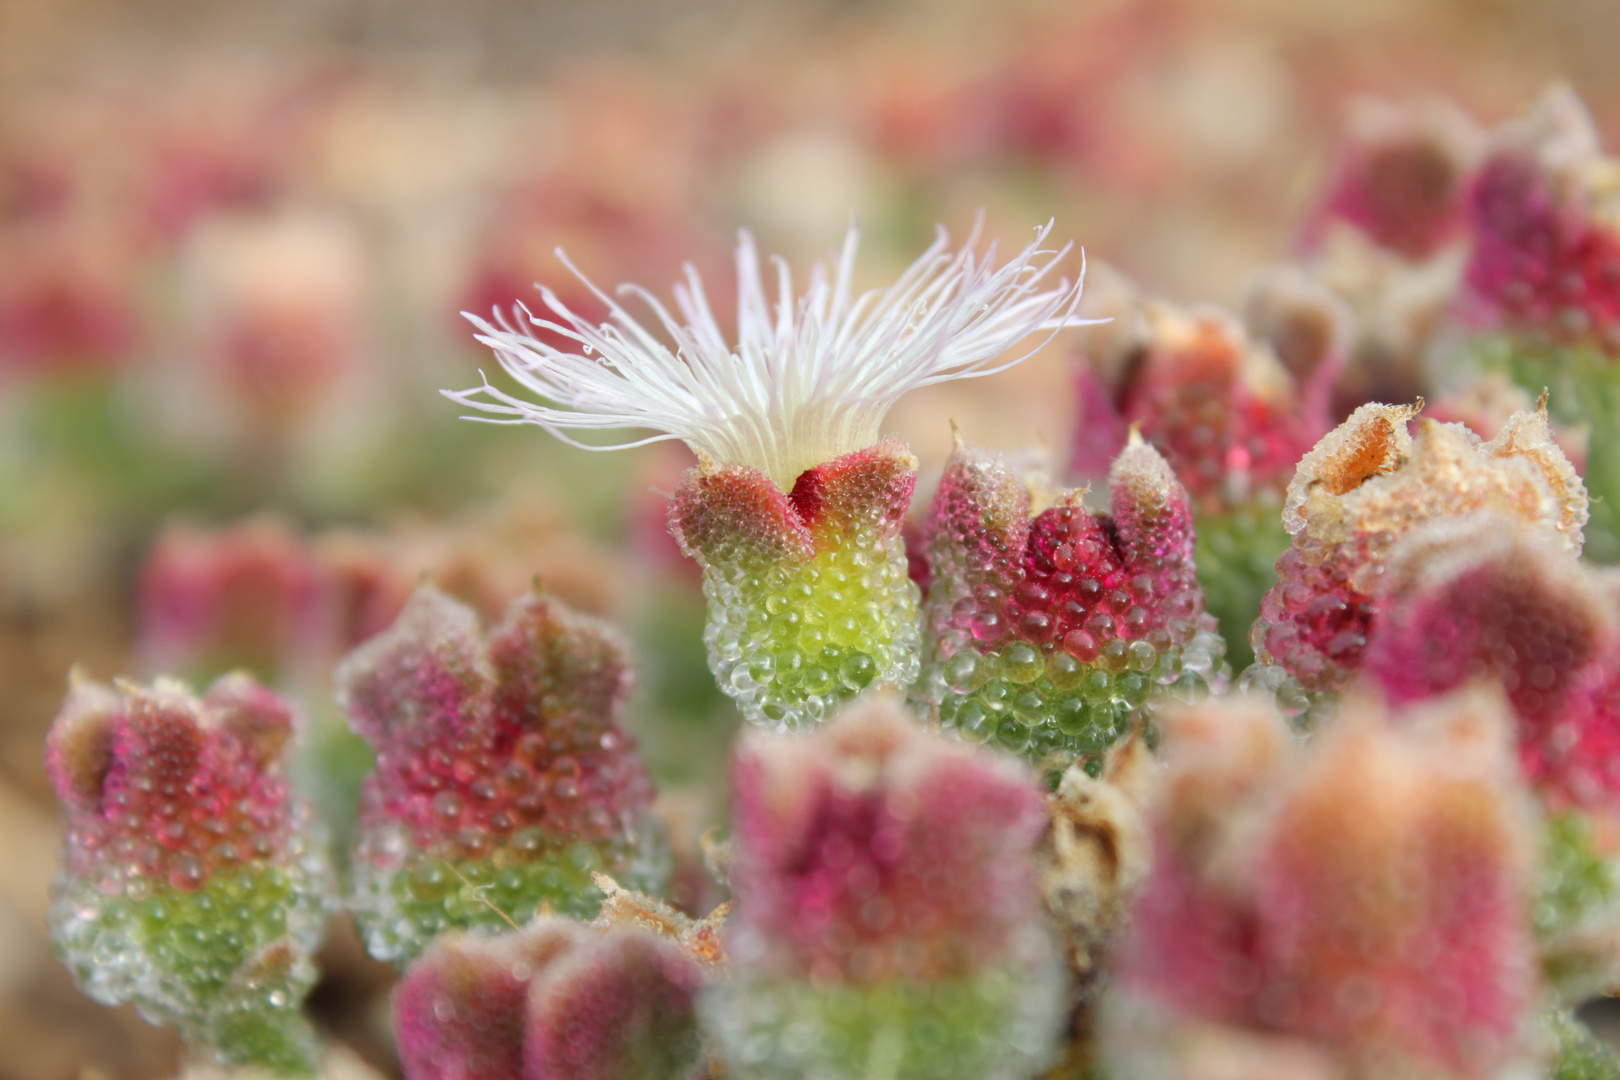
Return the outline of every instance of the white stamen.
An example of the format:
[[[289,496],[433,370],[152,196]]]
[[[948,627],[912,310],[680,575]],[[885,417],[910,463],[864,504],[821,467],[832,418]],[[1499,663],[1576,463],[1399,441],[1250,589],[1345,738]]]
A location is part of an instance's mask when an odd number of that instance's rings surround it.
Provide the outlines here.
[[[976,252],[978,223],[961,251],[951,255],[943,227],[928,250],[888,288],[850,295],[859,232],[852,224],[830,282],[824,264],[813,267],[807,292],[795,302],[788,266],[776,258],[776,299],[770,304],[752,236],[742,231],[737,250],[737,345],[729,347],[707,302],[699,276],[689,264],[672,294],[679,318],[639,285],[621,285],[618,294],[640,298],[674,346],[673,351],[575,268],[558,248],[562,263],[609,309],[608,321],[596,326],[575,315],[546,287],[540,295],[556,321],[535,316],[521,304],[489,321],[465,312],[511,378],[542,401],[524,401],[489,384],[444,394],[459,404],[504,418],[470,417],[494,423],[535,423],[570,445],[592,450],[621,449],[676,438],[714,460],[758,467],[786,490],[805,469],[877,442],[883,417],[896,400],[914,388],[1001,372],[1034,354],[1060,328],[1093,322],[1075,317],[1085,273],[1071,286],[1066,278],[1043,290],[1043,280],[1069,251],[1040,248],[1053,227],[1049,221],[1019,255],[997,270],[993,242],[981,259]],[[605,446],[579,442],[568,431],[641,429],[658,434]],[[996,362],[1011,347],[1038,330],[1051,331],[1032,350],[1006,362]],[[536,337],[533,327],[579,342],[580,352],[566,352]]]

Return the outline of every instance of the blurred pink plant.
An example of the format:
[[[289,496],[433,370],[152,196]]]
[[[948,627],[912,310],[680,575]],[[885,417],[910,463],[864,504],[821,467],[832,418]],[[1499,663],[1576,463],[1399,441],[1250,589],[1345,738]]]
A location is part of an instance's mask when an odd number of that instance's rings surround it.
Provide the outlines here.
[[[1369,700],[1352,700],[1310,750],[1295,742],[1279,714],[1253,700],[1227,700],[1172,711],[1163,726],[1169,764],[1157,810],[1157,859],[1121,950],[1101,1032],[1105,1056],[1119,1076],[1195,1076],[1216,1051],[1239,1054],[1251,1070],[1264,1072],[1267,1058],[1292,1055],[1310,1076],[1406,1074],[1484,1078],[1531,1057],[1525,1024],[1536,1002],[1537,972],[1529,916],[1534,821],[1510,749],[1510,717],[1498,698],[1479,693],[1446,699],[1425,710],[1393,715]]]

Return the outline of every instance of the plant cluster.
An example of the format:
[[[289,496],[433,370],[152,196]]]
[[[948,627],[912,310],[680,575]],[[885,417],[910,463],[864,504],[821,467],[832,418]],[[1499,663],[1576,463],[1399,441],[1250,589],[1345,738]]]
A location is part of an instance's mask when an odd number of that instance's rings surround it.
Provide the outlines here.
[[[477,610],[424,582],[336,665],[333,701],[374,757],[356,790],[318,754],[306,784],[291,754],[299,710],[242,674],[224,676],[200,697],[175,680],[105,686],[76,677],[46,750],[69,830],[51,915],[56,945],[88,993],[178,1026],[196,1056],[251,1075],[339,1075],[301,1011],[323,922],[344,907],[372,956],[398,967],[393,1026],[407,1080],[1029,1080],[1034,1077],[1616,1077],[1620,1064],[1572,1011],[1620,982],[1620,579],[1599,563],[1620,559],[1620,232],[1614,176],[1577,101],[1555,90],[1529,116],[1484,136],[1431,109],[1384,113],[1354,131],[1293,263],[1261,278],[1242,317],[1150,299],[1112,270],[1070,281],[1044,227],[1014,256],[940,236],[890,287],[857,289],[857,231],[801,292],[783,265],[769,293],[751,237],[738,243],[736,334],[723,331],[695,270],[666,303],[635,286],[612,296],[577,274],[607,318],[583,318],[563,293],[474,322],[505,374],[447,397],[495,422],[533,424],[584,450],[678,438],[697,456],[668,498],[668,530],[701,574],[707,668],[745,721],[730,760],[730,827],[706,851],[727,903],[683,912],[675,880],[699,872],[671,833],[628,719],[633,667],[619,632],[534,585],[486,632]],[[919,386],[994,375],[1061,334],[1080,340],[1080,422],[1067,473],[973,447],[964,438],[918,500],[919,461],[881,427],[890,405]],[[1435,403],[1368,400],[1416,379],[1438,391]],[[343,792],[331,846],[309,801],[340,805]]]

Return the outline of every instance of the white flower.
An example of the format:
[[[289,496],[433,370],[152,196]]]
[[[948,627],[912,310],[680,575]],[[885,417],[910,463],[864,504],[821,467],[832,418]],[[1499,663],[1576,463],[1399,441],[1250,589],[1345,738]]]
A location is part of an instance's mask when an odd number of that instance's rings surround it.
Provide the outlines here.
[[[691,266],[673,292],[681,321],[641,286],[621,285],[619,294],[637,296],[653,311],[669,345],[556,254],[609,309],[609,321],[595,326],[576,316],[547,288],[540,294],[557,321],[536,317],[520,304],[513,311],[516,327],[497,311],[496,325],[467,313],[510,376],[542,401],[520,399],[489,384],[445,395],[463,405],[502,417],[491,422],[537,424],[571,445],[593,450],[622,448],[678,438],[709,459],[758,467],[786,491],[805,469],[877,442],[887,410],[907,391],[941,382],[994,374],[1032,356],[1057,329],[1085,322],[1075,317],[1083,280],[1041,287],[1070,247],[1054,252],[1040,248],[1053,227],[1050,221],[1018,256],[997,269],[993,242],[981,259],[975,250],[978,225],[961,251],[951,254],[946,232],[889,287],[851,296],[858,229],[850,227],[832,280],[821,263],[813,268],[807,293],[795,301],[790,272],[777,258],[777,300],[771,310],[752,236],[742,231],[736,254],[738,282],[738,341],[728,344],[707,303],[699,276]],[[653,436],[606,446],[578,442],[567,431],[653,429]],[[579,352],[565,352],[535,337],[531,325],[579,342]],[[1050,333],[1026,354],[1001,362],[1004,352],[1039,329]]]

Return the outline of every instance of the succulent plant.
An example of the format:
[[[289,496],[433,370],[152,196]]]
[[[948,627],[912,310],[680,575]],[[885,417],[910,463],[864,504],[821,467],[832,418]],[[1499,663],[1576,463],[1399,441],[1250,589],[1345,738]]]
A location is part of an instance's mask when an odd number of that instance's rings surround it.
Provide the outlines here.
[[[700,1075],[705,1061],[696,1024],[695,997],[704,977],[703,968],[674,943],[642,929],[586,927],[561,917],[543,916],[519,930],[493,935],[473,931],[448,935],[433,945],[409,970],[394,995],[400,1054],[407,1080],[689,1080]]]
[[[1069,472],[1078,481],[1101,481],[1127,440],[1127,424],[1160,452],[1187,490],[1196,523],[1198,577],[1231,657],[1240,669],[1251,661],[1246,635],[1264,592],[1274,581],[1273,565],[1288,543],[1279,515],[1287,479],[1301,454],[1330,429],[1329,392],[1343,365],[1350,333],[1349,313],[1331,292],[1294,267],[1274,267],[1252,286],[1242,322],[1211,306],[1187,308],[1142,298],[1118,282],[1099,305],[1124,325],[1087,330],[1083,340],[1087,363],[1080,373],[1081,416]]]
[[[1489,443],[1462,426],[1420,420],[1415,438],[1406,428],[1417,408],[1366,404],[1303,457],[1288,490],[1283,519],[1293,543],[1277,562],[1279,581],[1265,596],[1251,636],[1259,664],[1272,670],[1250,671],[1250,683],[1284,691],[1288,710],[1298,714],[1347,685],[1360,667],[1383,602],[1382,591],[1391,551],[1400,538],[1424,523],[1491,512],[1536,532],[1565,551],[1578,555],[1588,511],[1584,485],[1551,435],[1544,410],[1516,413]]]
[[[499,928],[526,921],[541,908],[582,917],[594,914],[600,899],[590,876],[599,870],[656,889],[665,871],[661,830],[650,811],[653,789],[621,718],[631,681],[625,647],[613,629],[536,592],[513,603],[504,622],[485,638],[472,610],[424,584],[389,630],[350,654],[337,673],[338,692],[351,724],[377,750],[377,767],[364,785],[351,904],[371,954],[401,964],[419,954],[438,933],[457,928]]]
[[[1588,426],[1591,434],[1585,480],[1595,496],[1588,536],[1590,557],[1609,564],[1620,558],[1620,375],[1616,375],[1615,354],[1620,351],[1620,230],[1615,223],[1614,160],[1603,155],[1591,119],[1575,94],[1561,87],[1548,91],[1530,114],[1493,132],[1471,188],[1469,203],[1472,242],[1459,304],[1469,334],[1460,351],[1486,368],[1505,371],[1532,395],[1550,387],[1553,412],[1563,424]]]
[[[223,1063],[257,1067],[282,1075],[312,1075],[316,1064],[315,1038],[299,1009],[316,976],[311,960],[336,896],[319,824],[289,786],[283,761],[296,724],[290,705],[242,674],[219,679],[200,700],[180,683],[161,680],[149,688],[121,682],[114,688],[76,677],[48,738],[46,760],[67,821],[63,869],[54,886],[51,913],[52,940],[85,991],[102,1003],[132,1002],[151,1021],[174,1024],[192,1048]]]
[[[1064,1010],[1063,975],[1029,857],[1044,821],[1039,786],[1017,762],[923,732],[896,702],[879,700],[853,708],[811,736],[748,736],[738,749],[734,777],[734,858],[729,874],[737,904],[726,936],[731,977],[706,991],[702,1009],[727,1075],[754,1080],[810,1076],[831,1080],[886,1075],[897,1080],[988,1080],[1033,1076],[1050,1054]]]
[[[844,700],[881,685],[904,687],[914,680],[917,668],[917,588],[909,577],[900,527],[915,485],[916,461],[902,443],[889,440],[805,470],[786,495],[763,472],[743,466],[702,466],[674,493],[670,524],[684,551],[702,565],[709,616],[705,634],[711,670],[746,715],[771,726],[794,727],[824,719]]]
[[[1156,860],[1119,955],[1103,1010],[1101,1040],[1106,1067],[1117,1076],[1194,1076],[1216,1054],[1246,1074],[1261,1074],[1290,1059],[1308,1075],[1481,1076],[1537,1059],[1522,1018],[1537,999],[1537,972],[1529,916],[1535,832],[1531,804],[1515,770],[1510,715],[1500,698],[1482,693],[1454,697],[1413,712],[1391,714],[1370,700],[1352,700],[1309,750],[1297,742],[1270,703],[1233,699],[1169,711],[1163,721],[1169,766],[1154,823]]]
[[[1029,493],[1009,466],[995,456],[959,446],[947,464],[924,527],[923,544],[930,579],[925,607],[927,664],[913,693],[949,729],[1061,769],[1078,756],[1093,760],[1136,721],[1151,694],[1168,686],[1194,694],[1222,684],[1222,643],[1204,609],[1192,557],[1194,539],[1187,493],[1158,452],[1137,437],[1116,459],[1110,476],[1111,514],[1091,514],[1076,491],[1063,494],[1037,513]]]
[[[796,300],[783,263],[775,312],[769,306],[753,238],[743,232],[737,250],[738,324],[735,347],[723,337],[695,271],[674,292],[681,322],[639,286],[627,289],[647,302],[676,351],[581,276],[612,316],[600,327],[578,317],[549,289],[541,293],[556,322],[517,308],[518,330],[497,313],[497,325],[474,319],[507,373],[541,402],[521,399],[489,384],[447,395],[462,404],[504,418],[495,422],[536,424],[568,442],[573,430],[651,428],[657,433],[625,446],[679,438],[698,455],[699,465],[673,497],[671,525],[684,550],[703,566],[710,615],[706,635],[711,669],[749,721],[785,730],[819,722],[839,702],[881,684],[904,688],[916,675],[915,593],[904,574],[899,525],[911,496],[917,462],[903,445],[879,436],[889,406],[913,388],[1001,371],[1003,353],[1033,333],[1072,324],[1080,286],[1044,281],[1067,250],[1041,250],[1051,224],[1003,267],[977,252],[978,231],[953,255],[944,231],[892,286],[855,296],[852,283],[859,231],[850,229],[833,275],[818,266],[805,296]],[[553,341],[580,344],[580,353],[562,351]]]

